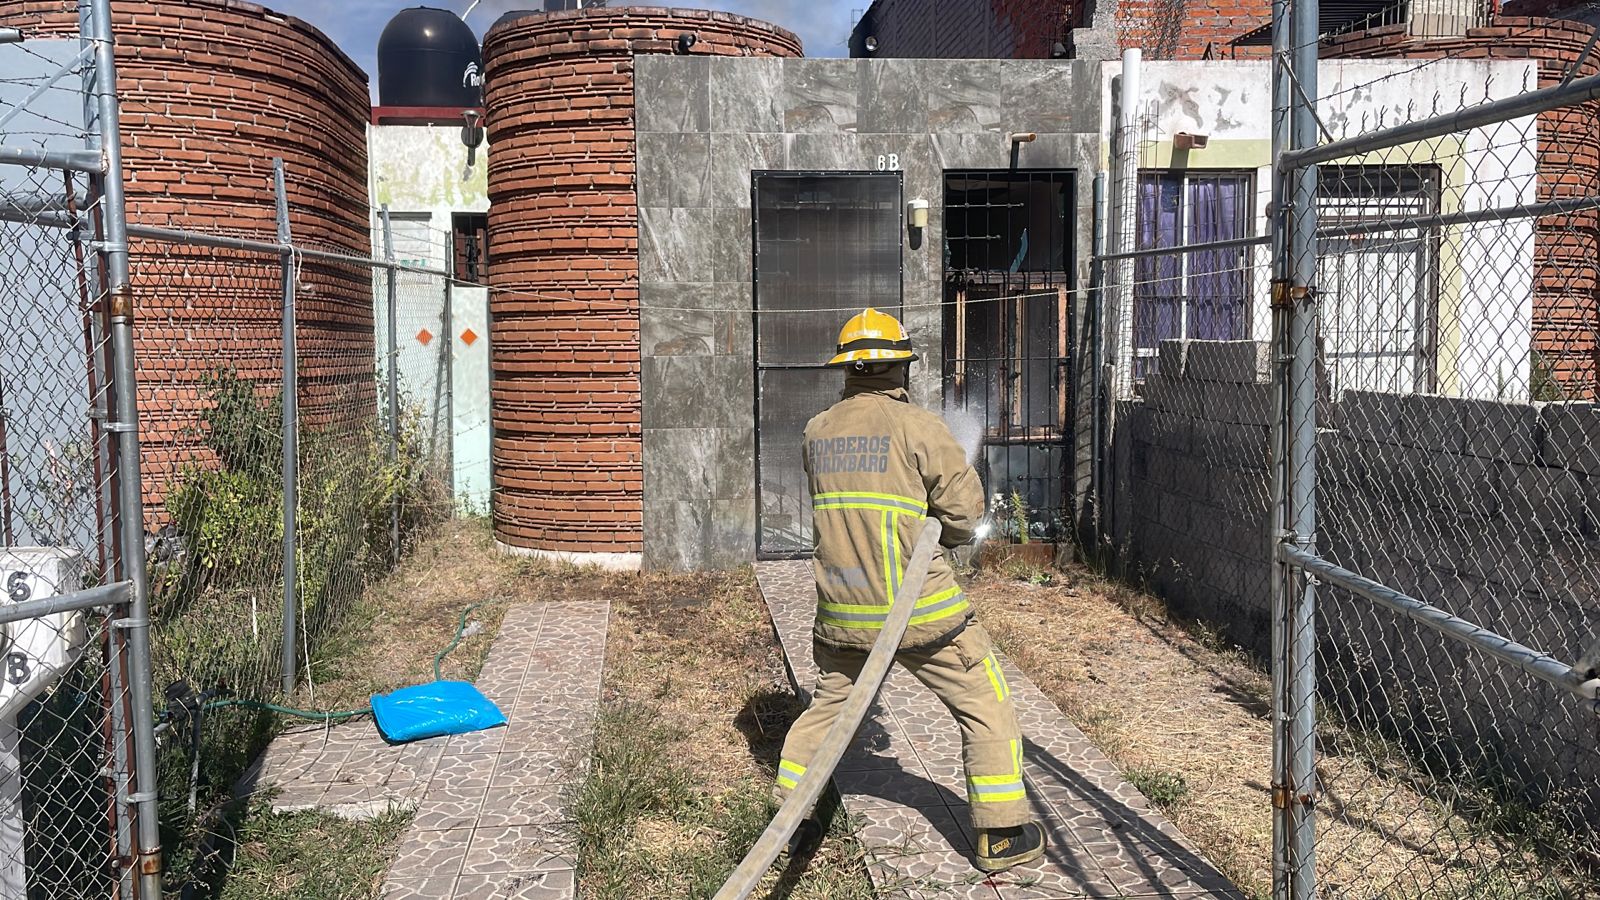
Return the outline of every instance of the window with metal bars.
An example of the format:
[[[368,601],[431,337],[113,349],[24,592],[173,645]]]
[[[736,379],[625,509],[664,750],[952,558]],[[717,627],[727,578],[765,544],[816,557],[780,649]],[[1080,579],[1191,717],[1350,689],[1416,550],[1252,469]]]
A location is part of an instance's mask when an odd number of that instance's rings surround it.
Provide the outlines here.
[[[479,284],[487,283],[488,260],[487,249],[487,216],[483,213],[455,213],[452,217],[452,226],[455,261],[454,273],[457,280]]]
[[[1134,377],[1140,379],[1157,371],[1159,342],[1172,339],[1241,340],[1250,337],[1251,247],[1234,247],[1138,258],[1135,263],[1134,310]],[[1137,247],[1145,250],[1229,240],[1249,236],[1254,212],[1253,174],[1244,172],[1144,172],[1139,175],[1137,218]]]
[[[1439,228],[1416,227],[1318,239],[1317,289],[1320,301],[1319,325],[1324,362],[1333,388],[1406,393],[1436,390]],[[1317,204],[1320,225],[1429,216],[1437,214],[1441,172],[1433,165],[1320,165]]]

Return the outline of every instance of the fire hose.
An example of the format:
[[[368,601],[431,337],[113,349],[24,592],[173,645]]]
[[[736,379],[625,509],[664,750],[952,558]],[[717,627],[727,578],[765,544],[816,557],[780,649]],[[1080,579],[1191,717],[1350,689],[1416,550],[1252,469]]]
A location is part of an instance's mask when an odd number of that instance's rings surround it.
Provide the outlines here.
[[[886,678],[907,627],[941,537],[943,527],[930,517],[924,523],[884,626],[835,721],[808,764],[807,769],[761,836],[715,896],[713,900],[746,900],[798,828],[823,791]]]

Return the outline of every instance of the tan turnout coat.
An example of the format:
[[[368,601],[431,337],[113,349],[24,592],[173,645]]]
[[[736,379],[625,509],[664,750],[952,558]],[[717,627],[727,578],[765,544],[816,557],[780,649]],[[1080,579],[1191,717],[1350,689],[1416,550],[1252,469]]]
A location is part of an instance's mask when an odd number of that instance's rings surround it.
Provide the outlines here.
[[[854,377],[848,380],[843,400],[811,419],[804,430],[803,459],[812,495],[818,604],[814,636],[825,644],[842,649],[870,649],[886,618],[925,515],[938,519],[944,528],[941,543],[948,549],[971,540],[984,512],[984,494],[979,478],[942,418],[910,403],[905,389]],[[901,647],[920,648],[942,644],[961,632],[972,613],[941,548],[935,557]]]

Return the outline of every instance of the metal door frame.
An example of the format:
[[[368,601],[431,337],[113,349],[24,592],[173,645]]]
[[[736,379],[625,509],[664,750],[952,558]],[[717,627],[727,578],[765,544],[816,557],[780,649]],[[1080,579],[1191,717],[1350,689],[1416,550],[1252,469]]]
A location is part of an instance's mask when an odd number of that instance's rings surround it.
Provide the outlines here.
[[[1060,448],[1061,460],[1053,475],[1060,487],[1053,510],[1060,518],[1060,530],[1045,539],[1059,543],[1070,540],[1074,530],[1073,493],[1073,469],[1079,416],[1075,413],[1079,388],[1073,375],[1077,346],[1078,226],[1085,209],[1079,198],[1080,170],[1070,167],[1046,167],[1038,168],[951,168],[940,172],[941,208],[944,214],[945,240],[949,240],[950,178],[955,177],[987,177],[998,178],[1024,176],[1064,176],[1067,206],[1062,216],[1062,270],[1002,272],[998,270],[952,269],[948,255],[940,270],[941,328],[951,307],[959,303],[948,295],[955,275],[971,272],[985,278],[973,284],[997,285],[1008,296],[1058,291],[1056,355],[1050,390],[1055,391],[1059,433],[1054,437],[1011,436],[1009,413],[1004,436],[991,438],[987,421],[980,445],[1006,447],[1048,445]],[[942,338],[945,353],[940,372],[941,405],[951,400],[952,366],[959,362],[953,354],[955,335],[946,333]],[[1010,325],[1019,341],[1024,324],[1019,309]],[[995,489],[992,477],[984,484],[986,513]],[[1006,318],[1002,315],[1002,335],[1006,334]],[[1028,286],[1039,279],[1042,283],[1032,287]]]
[[[783,170],[760,169],[750,171],[751,216],[750,236],[752,304],[751,308],[753,387],[756,556],[759,560],[808,559],[813,555],[810,550],[774,551],[763,548],[762,444],[761,427],[762,417],[761,374],[764,370],[785,371],[808,371],[826,369],[824,364],[785,364],[763,365],[761,360],[760,297],[760,258],[758,184],[764,178],[894,178],[899,196],[897,207],[897,246],[899,250],[899,297],[894,311],[897,316],[903,315],[905,288],[905,181],[903,170]]]

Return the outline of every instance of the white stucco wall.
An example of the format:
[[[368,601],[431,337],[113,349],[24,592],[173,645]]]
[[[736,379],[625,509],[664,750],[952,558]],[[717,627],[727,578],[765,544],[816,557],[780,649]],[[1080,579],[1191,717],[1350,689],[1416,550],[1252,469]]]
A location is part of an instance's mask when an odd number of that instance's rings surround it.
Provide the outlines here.
[[[445,289],[439,279],[402,274],[397,283],[397,316],[398,372],[406,401],[422,410],[426,441],[449,452],[456,500],[470,510],[487,513],[492,485],[490,465],[489,340],[487,288],[456,284],[450,294],[450,322],[445,326]],[[460,140],[461,126],[369,125],[370,192],[374,203],[374,246],[381,253],[382,241],[377,209],[388,204],[398,259],[441,269],[448,259],[453,213],[487,212],[487,144],[478,147],[472,169],[466,173],[467,149]],[[381,290],[376,318],[380,374],[384,373],[387,319]],[[423,330],[434,338],[426,343],[418,339]]]
[[[1451,396],[1527,400],[1533,305],[1533,221],[1521,220],[1439,228],[1436,342],[1438,391]],[[1271,65],[1264,61],[1207,61],[1203,62],[1144,62],[1141,73],[1139,163],[1141,170],[1254,171],[1256,234],[1264,233],[1271,188]],[[1319,118],[1333,138],[1340,139],[1506,97],[1537,86],[1536,64],[1525,61],[1441,60],[1421,64],[1414,60],[1377,61],[1323,60],[1319,67]],[[1343,161],[1355,165],[1436,165],[1440,174],[1439,213],[1512,206],[1537,201],[1537,140],[1533,116]],[[1253,289],[1249,313],[1250,336],[1261,341],[1270,337],[1267,248],[1252,249]],[[1120,62],[1102,64],[1102,129],[1112,134],[1113,82],[1121,74]],[[1206,149],[1175,152],[1172,137],[1180,131],[1208,137]],[[1381,272],[1355,280],[1368,295],[1384,292]],[[1329,353],[1351,353],[1355,347],[1329,346]],[[1131,347],[1132,334],[1124,334],[1123,359]]]

